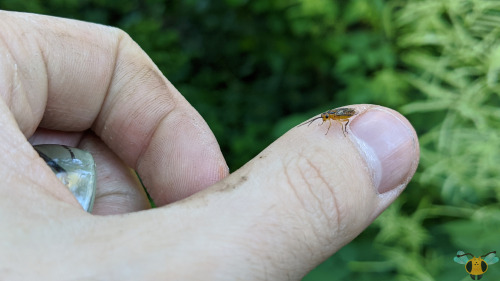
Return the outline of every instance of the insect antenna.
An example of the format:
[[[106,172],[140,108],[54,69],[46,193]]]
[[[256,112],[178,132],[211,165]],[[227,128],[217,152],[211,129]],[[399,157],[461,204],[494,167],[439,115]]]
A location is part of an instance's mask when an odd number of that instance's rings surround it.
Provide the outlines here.
[[[304,126],[302,125],[308,124],[308,127],[313,122],[318,119],[322,119],[322,117],[320,116],[315,118],[314,118],[310,120],[306,121],[296,127]]]
[[[470,253],[464,253],[466,254],[457,255],[457,257],[461,257],[464,256],[469,255],[473,257],[475,256]]]
[[[496,255],[496,251],[492,251],[486,254],[481,256],[482,258],[487,256],[492,253],[495,253]]]

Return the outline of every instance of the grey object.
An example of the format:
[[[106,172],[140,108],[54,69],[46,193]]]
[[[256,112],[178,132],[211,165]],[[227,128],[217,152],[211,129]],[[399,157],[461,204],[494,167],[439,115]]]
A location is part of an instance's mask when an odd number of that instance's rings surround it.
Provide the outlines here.
[[[46,144],[42,145],[35,145],[34,148],[55,174],[69,189],[73,194],[81,205],[87,212],[91,212],[93,207],[96,190],[96,176],[95,163],[93,157],[89,152],[75,148],[70,147],[63,145]]]

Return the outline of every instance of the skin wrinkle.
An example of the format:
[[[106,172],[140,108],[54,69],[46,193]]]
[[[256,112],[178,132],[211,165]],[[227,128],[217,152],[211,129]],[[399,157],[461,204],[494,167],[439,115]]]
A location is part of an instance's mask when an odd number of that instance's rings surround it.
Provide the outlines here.
[[[48,100],[49,82],[48,76],[49,72],[48,67],[46,53],[44,52],[45,48],[42,47],[40,43],[40,39],[44,37],[39,30],[40,29],[34,29],[34,32],[38,33],[38,36],[32,36],[35,38],[37,47],[38,47],[39,53],[41,55],[42,63],[44,70],[44,75],[46,83],[45,84],[45,89],[43,89],[43,93],[45,94],[44,102],[42,108],[45,109],[47,105]],[[43,111],[42,109],[41,114],[38,119],[38,124],[42,120],[44,113],[44,109]],[[34,126],[28,135],[32,135],[36,130],[36,126]],[[46,40],[45,43],[47,43]]]
[[[106,62],[111,61],[106,58],[103,62],[99,60],[110,53],[99,45],[86,39],[90,37],[88,30],[81,26],[77,30],[82,32],[83,36],[76,36],[70,32],[65,32],[59,31],[63,27],[56,24],[54,32],[49,32],[49,36],[44,36],[47,38],[46,43],[57,46],[60,38],[64,40],[68,41],[68,45],[59,47],[65,50],[63,58],[59,53],[48,53],[44,55],[46,64],[54,63],[58,63],[61,59],[66,57],[71,58],[71,63],[80,63],[84,65],[79,64],[74,68],[79,71],[81,76],[85,77],[89,77],[89,68],[95,67],[96,71],[100,71],[100,67],[108,70]],[[48,80],[48,87],[50,92],[47,110],[41,124],[53,124],[56,117],[62,114],[67,114],[68,108],[58,101],[60,96],[64,97],[67,91],[79,90],[79,80],[67,75],[56,68],[52,72],[47,74]],[[89,107],[83,112],[78,111],[78,103],[86,101],[83,96],[77,99],[71,99],[66,102],[73,105],[71,110],[74,118],[77,116],[86,116],[78,122],[64,123],[64,118],[56,118],[60,120],[54,123],[60,128],[63,127],[78,131],[88,129],[96,119],[104,96],[93,95],[87,100],[92,103],[86,104],[81,108]],[[104,93],[101,89],[106,87],[110,78],[107,74],[106,76],[97,76],[95,81],[95,90]],[[89,51],[80,51],[74,46],[82,43],[88,46]],[[58,80],[57,74],[62,80],[73,79],[66,82],[73,82],[74,84],[65,84]],[[73,128],[75,123],[83,124],[77,128]],[[100,55],[94,60],[92,54]],[[111,40],[104,43],[112,44]],[[63,84],[64,88],[60,88]],[[54,49],[49,47],[49,50]]]
[[[162,118],[156,124],[154,128],[153,127],[153,132],[151,136],[148,140],[146,144],[141,151],[140,155],[136,158],[136,165],[139,175],[144,174],[143,165],[141,164],[148,165],[144,160],[145,154],[146,156],[149,149],[155,149],[151,144],[151,143],[155,137],[159,132],[158,128],[171,114],[177,106],[177,103],[175,102],[171,109],[171,110],[164,112]],[[156,193],[158,198],[162,197],[169,192],[165,189],[157,190],[153,191],[149,189],[148,179],[144,178],[145,185],[148,190],[148,192],[152,193]]]
[[[0,33],[0,40],[1,46],[7,50],[4,54],[7,58],[7,64],[4,65],[4,67],[10,67],[11,65],[10,59],[15,67],[15,75],[9,75],[11,81],[5,85],[9,88],[5,93],[14,93],[10,95],[2,95],[2,97],[11,111],[15,115],[16,112],[21,112],[24,114],[30,114],[32,119],[34,119],[35,114],[27,96],[27,92],[22,81],[24,81],[24,76],[22,71],[20,71],[18,62],[16,57],[11,47],[11,46],[7,43],[11,41],[6,41],[4,37]],[[25,136],[35,130],[35,126],[30,126],[23,124],[19,124],[19,127],[22,131]],[[26,104],[28,108],[19,108],[18,104],[19,105],[24,105]],[[16,102],[20,100],[25,102]]]
[[[139,107],[131,112],[130,114],[130,118],[129,119],[133,121],[136,120],[141,119],[138,117],[140,117],[146,113],[142,107]],[[158,89],[164,88],[162,92],[168,91],[168,88],[160,82],[159,84],[158,82],[158,86],[153,87],[148,91],[152,92]],[[152,101],[150,98],[148,102],[144,102],[144,106],[146,106],[149,104],[153,104],[157,102],[161,102],[162,101],[160,97],[152,97]],[[161,121],[165,115],[166,115],[174,109],[172,109],[162,114],[163,117],[157,119]],[[151,74],[155,75],[153,74],[155,73],[151,70],[150,69],[148,74],[144,74],[145,76]],[[155,111],[159,111],[159,108],[155,108]],[[152,133],[147,133],[146,136],[151,134]],[[153,112],[146,112],[149,113],[155,113]],[[172,98],[172,103],[174,103],[173,100]]]
[[[329,222],[328,218],[329,218],[328,212],[323,208],[323,204],[321,204],[322,201],[313,190],[312,185],[308,185],[308,190],[309,188],[310,192],[314,197],[318,203],[318,204],[323,215],[326,219],[327,222]],[[305,158],[306,161],[312,169],[316,172],[317,176],[323,183],[326,188],[330,191],[330,187],[327,183],[325,179],[321,175],[321,173],[319,169],[308,159],[310,158]],[[334,199],[335,205],[336,207],[336,199]],[[332,193],[332,197],[335,198],[333,195]]]
[[[290,187],[293,191],[296,197],[301,204],[303,210],[306,210],[307,208],[305,203],[303,197],[298,194],[297,188],[293,185],[288,172],[286,165],[283,165],[283,169]],[[313,190],[312,186],[307,179],[302,168],[297,168],[298,172],[304,181],[307,188],[309,192],[315,199],[319,203],[314,205],[322,206],[321,202],[321,198],[319,198]],[[316,228],[311,222],[307,222],[312,226],[310,228],[316,238],[317,242],[321,240],[320,237],[324,238],[324,235],[320,235]],[[298,159],[305,159],[309,165],[311,167],[319,173],[316,168],[302,153],[298,153]],[[314,253],[313,248],[310,243],[306,243],[309,239],[305,236],[303,243],[304,246],[309,249],[310,253]],[[321,211],[323,214],[324,218],[329,218],[329,217],[323,207],[320,207]],[[326,219],[328,225],[332,225],[331,224],[330,220]],[[329,228],[334,229],[334,227],[332,226]],[[328,188],[330,187],[325,184]],[[324,180],[321,181],[325,182]]]
[[[208,145],[208,150],[207,148],[206,152],[211,154],[213,157],[217,157],[217,152],[215,147],[219,147],[216,139],[210,137],[209,131],[205,130],[201,125],[199,121],[198,122],[195,118],[191,118],[188,120],[191,120],[191,125],[198,129],[197,133],[197,137],[204,143]],[[213,173],[214,177],[213,182],[215,183],[217,180],[216,175],[224,174],[228,174],[229,169],[227,165],[225,163],[224,166],[224,170],[220,171],[216,173]],[[223,167],[219,167],[220,170]]]
[[[304,174],[303,170],[299,168],[298,169],[299,173],[303,179],[306,184],[307,188],[309,191],[313,196],[315,198],[316,202],[321,203],[321,201],[320,200],[312,190],[312,186],[307,179],[307,178]],[[321,240],[319,238],[320,236],[316,229],[312,223],[310,223],[312,232],[313,232],[315,236],[317,241]],[[311,249],[310,245],[307,242],[306,244],[307,239],[304,239],[304,243],[308,249]],[[302,203],[304,209],[306,209],[305,207],[305,203]],[[320,210],[323,212],[324,212],[324,210]],[[304,157],[301,158],[304,159]]]
[[[302,197],[299,195],[298,190],[292,182],[291,178],[288,172],[288,165],[287,165],[282,162],[283,171],[285,176],[286,181],[295,196],[295,198],[299,201],[302,208],[302,209],[306,210],[306,206],[304,202]],[[307,182],[305,179],[305,177],[303,177],[304,180],[307,184]],[[299,168],[299,172],[303,175],[301,171]]]
[[[334,191],[334,187],[329,185],[325,179],[321,174],[320,170],[307,158],[305,158],[305,159],[311,168],[315,171],[316,171],[317,176],[323,183],[325,187],[331,194],[331,195],[336,213],[337,217],[337,224],[334,228],[332,224],[331,226],[331,222],[328,218],[332,217],[321,207],[324,216],[325,216],[326,220],[327,223],[332,227],[333,231],[337,231],[340,229],[341,223],[341,217],[340,219],[341,214],[338,203],[337,198]],[[320,199],[317,200],[321,203]],[[320,204],[320,206],[324,205]],[[311,192],[313,192],[312,189]]]
[[[113,67],[112,74],[116,73],[117,69],[117,64],[120,53],[121,48],[120,47],[122,43],[124,37],[124,33],[117,29],[117,40],[115,46],[115,55],[113,59]],[[110,75],[110,78],[104,94],[104,99],[103,97],[102,102],[99,109],[99,113],[94,120],[93,125],[92,123],[91,128],[95,128],[96,124],[98,121],[100,116],[103,111],[103,108],[109,96],[111,85],[112,87],[114,75]]]
[[[1,35],[0,33],[0,40],[2,44],[2,46],[6,48],[7,50],[7,52],[3,54],[8,58],[10,58],[15,61],[15,60],[11,54],[12,53],[9,47],[9,46]],[[12,95],[2,95],[2,97],[8,108],[11,109],[12,97]],[[3,86],[7,86],[9,88],[6,92],[6,93],[10,93],[12,88],[12,84],[8,83],[7,85],[3,85]],[[11,75],[10,76],[12,79]]]
[[[165,111],[161,115],[157,117],[156,123],[146,135],[146,137],[142,147],[137,155],[135,160],[132,167],[138,167],[138,163],[143,160],[143,156],[150,147],[152,140],[154,139],[159,127],[170,115],[175,110],[177,106],[177,102],[172,98],[168,98],[169,104],[168,102],[168,107],[164,107]],[[157,89],[161,87],[165,87],[165,92],[170,92],[170,90],[166,84],[161,77],[157,77],[160,81],[158,86],[155,87],[151,90]],[[157,74],[153,71],[151,69],[149,73],[156,75]]]
[[[133,128],[133,131],[140,126],[138,124],[131,126],[129,124],[125,125],[121,120],[117,120],[116,117],[112,115],[116,106],[122,106],[122,103],[114,103],[108,99],[123,99],[123,96],[116,94],[111,97],[108,89],[107,100],[103,102],[103,106],[109,102],[111,104],[118,104],[113,107],[108,109],[106,113],[101,112],[95,123],[95,129],[102,138],[106,141],[112,135],[112,131],[108,136],[106,128],[116,127],[121,128]],[[126,163],[140,170],[140,163],[154,138],[158,128],[162,123],[176,108],[177,101],[164,95],[164,100],[168,98],[168,107],[162,107],[166,110],[161,115],[157,116],[154,126],[149,128],[149,130],[142,136],[142,146],[137,154],[132,156],[131,163]],[[164,92],[171,92],[165,80],[158,76],[155,70],[145,66],[141,68],[148,71],[142,72],[142,77],[153,77],[150,75],[155,75],[157,78],[157,86],[148,89],[148,93],[163,87],[165,88]],[[123,71],[115,69],[111,84],[116,84],[126,78],[130,73],[125,73],[117,77],[118,72]],[[128,81],[119,88],[114,90],[118,93],[122,92],[122,89],[126,89],[128,84],[136,81]],[[144,111],[139,108],[133,112],[130,116],[133,116]],[[133,121],[138,117],[130,117],[122,121]],[[99,126],[101,120],[105,120],[103,126]],[[124,94],[127,95],[133,95],[134,91]],[[120,125],[113,126],[112,124],[117,124],[114,122],[120,122]],[[120,66],[124,69],[129,69],[125,66]],[[115,153],[117,153],[117,148],[114,148]],[[137,135],[137,131],[133,133]],[[135,79],[138,76],[134,76]],[[153,97],[156,99],[159,97]]]

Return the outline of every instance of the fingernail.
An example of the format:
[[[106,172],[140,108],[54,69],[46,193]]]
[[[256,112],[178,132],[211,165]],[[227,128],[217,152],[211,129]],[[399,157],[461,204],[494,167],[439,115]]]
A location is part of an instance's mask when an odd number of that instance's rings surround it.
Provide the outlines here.
[[[372,174],[373,182],[379,193],[384,193],[402,185],[406,185],[414,173],[418,164],[419,156],[419,149],[417,137],[413,128],[407,120],[398,113],[384,108],[373,108],[361,114],[355,119],[354,119],[350,128],[364,156]]]
[[[53,171],[56,175],[68,188],[73,194],[84,210],[90,213],[92,210],[95,198],[96,188],[96,178],[95,163],[94,159],[90,153],[86,151],[61,145],[51,144],[45,144],[43,145],[36,145],[34,148]]]

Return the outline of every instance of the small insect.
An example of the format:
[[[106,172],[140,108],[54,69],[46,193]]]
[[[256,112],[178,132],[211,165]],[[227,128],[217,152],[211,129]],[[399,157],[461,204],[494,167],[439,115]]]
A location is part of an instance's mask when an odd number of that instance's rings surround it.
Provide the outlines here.
[[[348,107],[344,108],[341,108],[329,110],[323,113],[321,113],[321,116],[305,122],[297,126],[298,127],[303,125],[308,124],[308,126],[318,119],[323,119],[323,123],[319,124],[322,125],[328,119],[330,123],[329,126],[325,135],[328,134],[329,130],[331,126],[331,121],[333,120],[340,123],[342,127],[342,131],[345,137],[345,133],[347,133],[346,128],[349,122],[349,118],[353,116],[358,113],[352,108],[346,108]],[[342,122],[346,120],[348,121],[345,124]]]
[[[458,251],[456,257],[454,257],[454,262],[461,264],[465,264],[465,268],[468,274],[469,273],[472,280],[476,280],[476,276],[478,281],[481,279],[483,274],[487,271],[489,265],[496,263],[500,260],[496,255],[496,251],[490,252],[477,258],[469,253],[465,253],[462,251]],[[470,260],[467,256],[469,255],[473,257]]]

